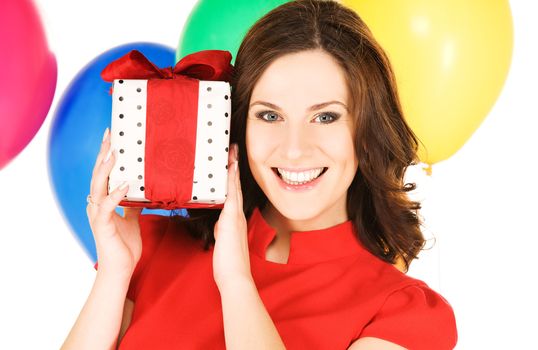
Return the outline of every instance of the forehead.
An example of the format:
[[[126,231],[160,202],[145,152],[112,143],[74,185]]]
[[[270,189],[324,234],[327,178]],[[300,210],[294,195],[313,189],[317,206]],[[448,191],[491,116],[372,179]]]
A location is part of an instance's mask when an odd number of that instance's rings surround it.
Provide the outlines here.
[[[264,71],[255,85],[251,97],[252,101],[260,99],[280,105],[285,109],[302,103],[310,105],[331,100],[337,100],[347,104],[349,94],[346,79],[346,73],[334,58],[323,50],[307,50],[282,56],[274,60]]]

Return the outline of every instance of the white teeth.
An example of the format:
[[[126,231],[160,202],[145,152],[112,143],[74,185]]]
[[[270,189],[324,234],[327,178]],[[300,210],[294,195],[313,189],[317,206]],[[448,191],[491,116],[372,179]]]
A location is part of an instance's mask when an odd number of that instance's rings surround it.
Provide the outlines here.
[[[320,168],[314,169],[308,171],[300,172],[291,172],[277,168],[278,172],[281,174],[282,178],[286,183],[295,185],[302,184],[309,182],[313,180],[318,177],[324,168]]]

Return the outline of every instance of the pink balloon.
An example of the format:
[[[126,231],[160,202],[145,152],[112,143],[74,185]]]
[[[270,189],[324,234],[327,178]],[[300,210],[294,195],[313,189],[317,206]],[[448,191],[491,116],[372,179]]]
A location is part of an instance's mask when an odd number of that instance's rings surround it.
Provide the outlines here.
[[[0,169],[21,152],[37,133],[48,113],[55,92],[57,77],[57,66],[55,57],[49,50],[43,28],[37,11],[33,4],[30,0],[0,0]]]

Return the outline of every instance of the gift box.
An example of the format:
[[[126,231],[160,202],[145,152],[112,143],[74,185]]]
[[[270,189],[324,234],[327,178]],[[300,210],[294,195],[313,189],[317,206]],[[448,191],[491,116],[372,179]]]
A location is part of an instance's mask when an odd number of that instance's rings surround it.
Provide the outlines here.
[[[116,151],[117,158],[108,180],[109,193],[126,180],[130,186],[128,192],[119,205],[125,207],[142,207],[155,209],[200,208],[222,208],[227,194],[227,183],[230,121],[231,117],[231,90],[229,82],[232,74],[231,55],[228,51],[216,50],[199,51],[184,57],[174,67],[158,68],[138,51],[134,50],[108,65],[100,74],[105,81],[113,82],[112,91],[111,145]]]

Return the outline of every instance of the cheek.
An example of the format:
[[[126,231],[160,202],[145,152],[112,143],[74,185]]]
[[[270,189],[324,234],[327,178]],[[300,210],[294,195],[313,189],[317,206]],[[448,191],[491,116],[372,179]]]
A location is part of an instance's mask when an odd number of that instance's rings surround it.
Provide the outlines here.
[[[248,148],[252,153],[258,153],[263,149],[263,145],[265,145],[270,138],[267,136],[270,132],[269,128],[265,128],[258,123],[253,122],[247,125],[246,134],[246,140]]]
[[[257,172],[258,168],[263,167],[267,161],[273,148],[276,138],[271,133],[270,128],[264,127],[258,123],[254,122],[248,122],[246,129],[246,148],[248,151],[248,157],[249,165],[253,174]]]
[[[353,136],[350,129],[346,127],[335,127],[333,128],[328,128],[322,132],[318,133],[316,137],[325,153],[336,163],[345,167],[356,168],[357,164],[358,164],[355,152]]]

